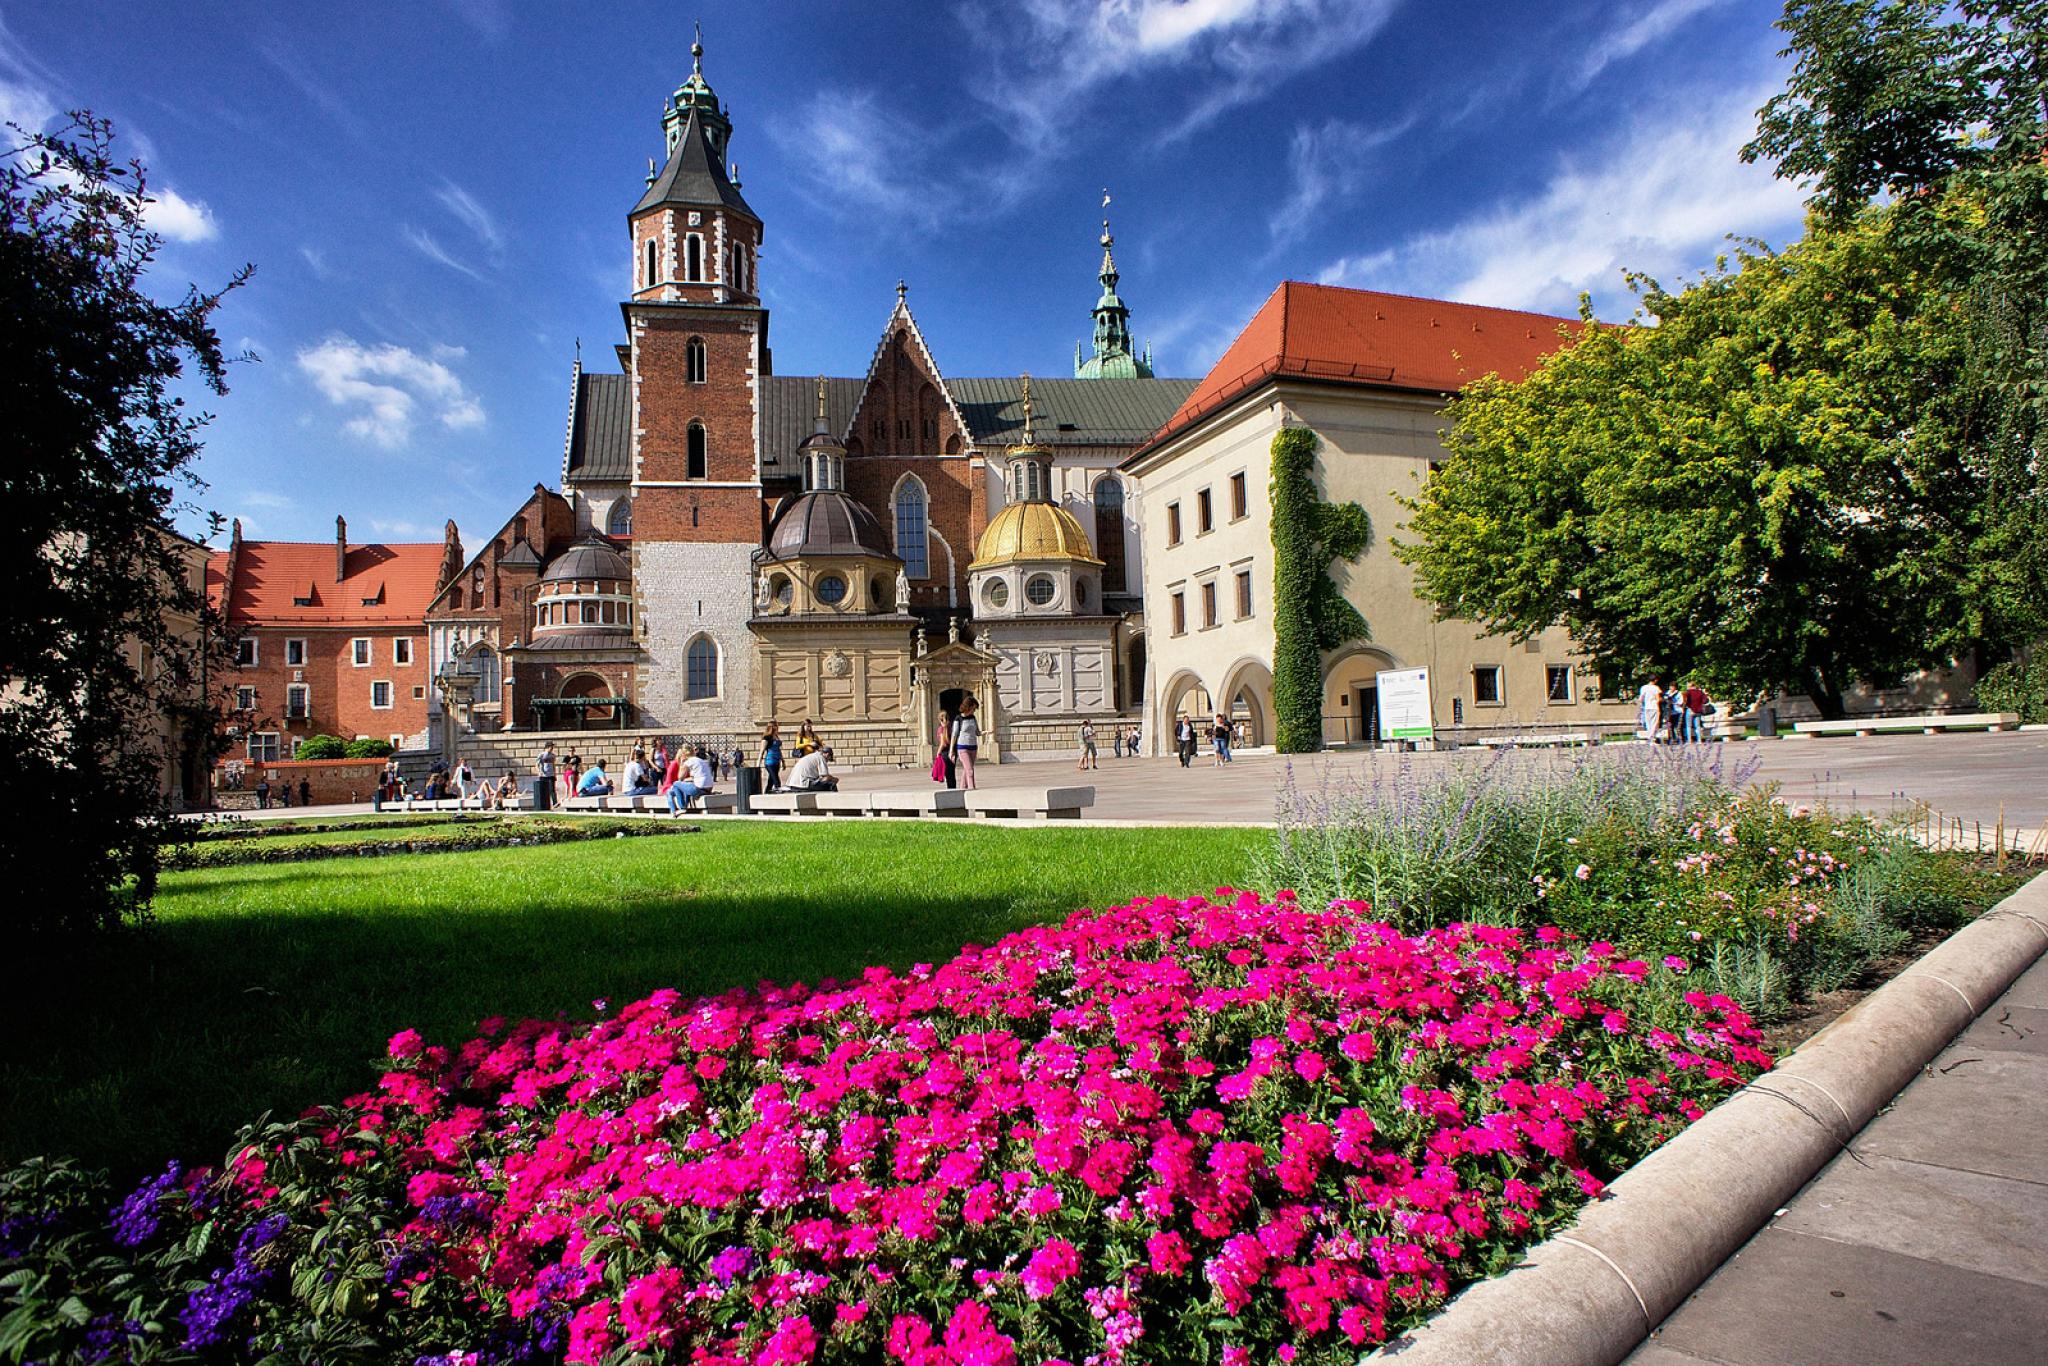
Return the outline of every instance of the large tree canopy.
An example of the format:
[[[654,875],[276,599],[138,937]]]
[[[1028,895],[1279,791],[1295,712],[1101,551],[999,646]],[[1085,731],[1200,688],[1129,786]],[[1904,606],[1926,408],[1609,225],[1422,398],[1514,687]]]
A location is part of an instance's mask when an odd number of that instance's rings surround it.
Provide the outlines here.
[[[0,466],[0,577],[9,605],[0,615],[0,773],[0,883],[10,890],[10,923],[20,931],[112,924],[145,903],[153,887],[161,826],[159,721],[165,708],[204,703],[195,693],[209,635],[173,629],[169,616],[198,614],[203,607],[170,524],[180,486],[189,487],[203,417],[186,411],[174,385],[189,364],[203,386],[224,393],[222,350],[209,320],[222,295],[189,291],[177,303],[159,303],[144,286],[160,240],[143,223],[148,198],[140,166],[115,164],[107,123],[81,114],[58,135],[14,133],[0,157],[0,412],[6,413],[9,448]]]
[[[2048,406],[2048,0],[1791,0],[1781,21],[1794,71],[1743,154],[1814,188],[1807,239],[1780,254],[1753,244],[1677,293],[1640,278],[1641,314],[1628,328],[1586,327],[1526,382],[1475,384],[1451,404],[1450,458],[1411,506],[1413,539],[1395,545],[1439,610],[1524,637],[1559,621],[1571,628],[1604,676],[1631,680],[1655,668],[1701,673],[1725,689],[1805,692],[1826,714],[1839,714],[1845,688],[1969,654],[1989,662],[2048,632],[2048,495],[2039,445]]]

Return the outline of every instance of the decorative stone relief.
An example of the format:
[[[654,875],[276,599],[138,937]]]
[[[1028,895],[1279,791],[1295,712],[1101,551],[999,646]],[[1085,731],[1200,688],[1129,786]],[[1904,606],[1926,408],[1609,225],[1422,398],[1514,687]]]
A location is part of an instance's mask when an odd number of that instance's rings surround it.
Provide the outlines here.
[[[851,661],[843,651],[833,650],[826,655],[823,661],[823,672],[829,677],[837,679],[847,676],[851,669]]]

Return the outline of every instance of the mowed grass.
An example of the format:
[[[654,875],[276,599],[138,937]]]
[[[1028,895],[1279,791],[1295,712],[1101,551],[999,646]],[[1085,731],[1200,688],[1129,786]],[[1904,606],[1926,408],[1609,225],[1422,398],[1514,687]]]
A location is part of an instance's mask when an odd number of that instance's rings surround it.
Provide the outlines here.
[[[619,1005],[666,985],[688,993],[853,975],[868,966],[945,960],[965,944],[1142,895],[1192,895],[1246,882],[1267,832],[1229,829],[1022,829],[961,824],[819,823],[708,824],[701,834],[496,850],[190,870],[166,875],[152,926],[79,962],[24,964],[0,1005],[0,1162],[61,1153],[132,1176],[171,1159],[218,1161],[237,1127],[267,1111],[280,1116],[366,1088],[389,1035],[412,1026],[437,1043],[459,1043],[488,1015],[589,1018],[598,998]]]

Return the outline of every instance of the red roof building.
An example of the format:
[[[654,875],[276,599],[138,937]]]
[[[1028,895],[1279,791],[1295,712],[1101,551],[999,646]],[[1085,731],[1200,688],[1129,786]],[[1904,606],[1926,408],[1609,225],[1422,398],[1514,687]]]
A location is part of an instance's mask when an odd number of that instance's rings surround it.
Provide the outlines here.
[[[234,675],[224,683],[223,702],[242,730],[241,748],[248,758],[270,760],[292,757],[298,744],[316,733],[399,741],[425,733],[430,679],[425,620],[430,604],[462,566],[461,544],[451,521],[440,543],[349,543],[344,519],[336,518],[337,536],[332,543],[245,540],[236,521],[228,548],[211,556],[207,569],[208,595],[238,634]]]
[[[1287,280],[1277,287],[1221,357],[1159,431],[1138,448],[1141,453],[1200,422],[1276,377],[1433,394],[1452,394],[1474,379],[1493,373],[1518,380],[1563,343],[1561,335],[1579,326],[1577,320],[1549,315]]]

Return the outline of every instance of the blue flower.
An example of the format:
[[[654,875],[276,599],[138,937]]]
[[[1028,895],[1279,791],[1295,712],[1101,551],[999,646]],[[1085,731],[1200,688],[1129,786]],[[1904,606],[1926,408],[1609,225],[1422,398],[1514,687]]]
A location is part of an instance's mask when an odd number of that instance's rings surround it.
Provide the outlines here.
[[[117,1206],[110,1218],[113,1240],[125,1249],[139,1247],[157,1234],[160,1226],[159,1202],[176,1187],[182,1176],[181,1164],[173,1160],[161,1174],[146,1181]]]

